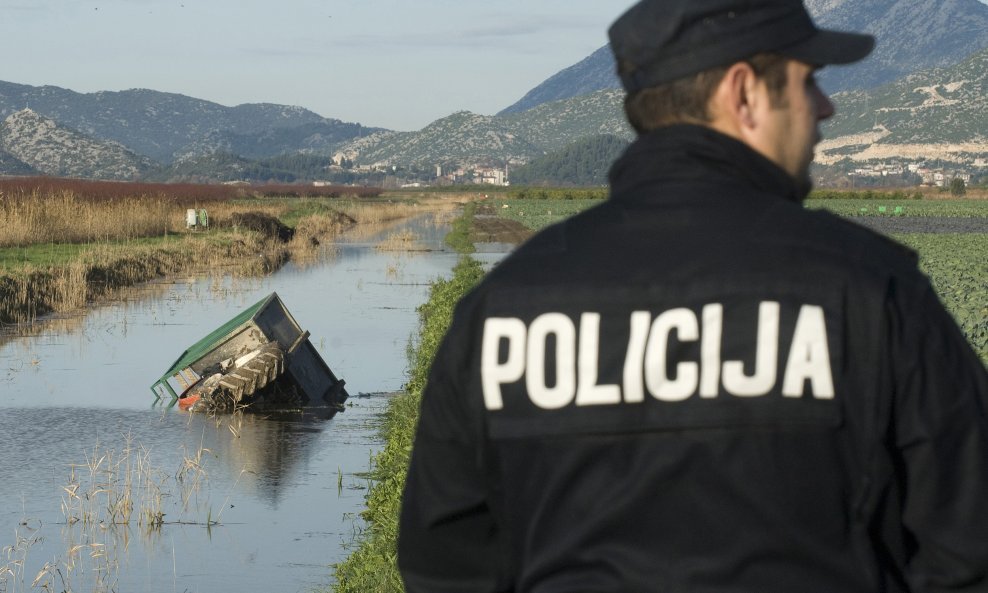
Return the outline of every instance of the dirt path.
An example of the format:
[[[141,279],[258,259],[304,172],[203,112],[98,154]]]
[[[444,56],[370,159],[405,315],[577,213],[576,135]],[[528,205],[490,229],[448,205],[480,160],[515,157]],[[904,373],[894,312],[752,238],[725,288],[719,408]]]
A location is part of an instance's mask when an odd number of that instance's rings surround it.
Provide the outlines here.
[[[533,231],[517,221],[500,217],[495,212],[489,205],[482,205],[477,208],[474,218],[471,233],[471,240],[476,243],[504,243],[519,245],[533,235]]]

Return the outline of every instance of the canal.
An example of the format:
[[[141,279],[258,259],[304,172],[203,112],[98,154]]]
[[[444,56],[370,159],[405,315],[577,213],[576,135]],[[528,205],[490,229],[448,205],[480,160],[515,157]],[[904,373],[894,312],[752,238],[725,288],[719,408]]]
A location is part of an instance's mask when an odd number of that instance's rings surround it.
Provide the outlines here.
[[[360,523],[370,457],[380,446],[376,419],[405,380],[407,347],[417,328],[416,307],[426,300],[429,282],[449,275],[459,256],[442,246],[445,227],[427,216],[367,238],[343,240],[329,246],[316,262],[288,265],[266,278],[193,278],[143,285],[79,317],[49,320],[0,339],[0,549],[0,591],[56,590],[60,591],[293,592],[326,588],[331,582],[331,565],[343,559]],[[321,414],[250,415],[214,417],[187,414],[174,407],[155,405],[149,387],[188,346],[269,293],[276,291],[351,395],[344,412],[329,418]],[[420,251],[387,253],[374,248],[381,239],[399,230],[415,233]],[[163,525],[153,526],[143,518],[163,512]]]

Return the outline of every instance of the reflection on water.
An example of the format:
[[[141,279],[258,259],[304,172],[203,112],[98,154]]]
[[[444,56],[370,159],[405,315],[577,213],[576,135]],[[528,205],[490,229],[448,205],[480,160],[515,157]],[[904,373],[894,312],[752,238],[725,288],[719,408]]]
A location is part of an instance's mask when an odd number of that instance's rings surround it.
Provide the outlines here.
[[[269,278],[222,278],[150,284],[122,294],[121,299],[81,317],[47,322],[0,339],[0,458],[4,463],[0,486],[0,546],[24,544],[0,559],[0,571],[10,560],[25,559],[21,585],[8,575],[7,590],[28,590],[35,576],[47,566],[55,589],[68,574],[72,591],[305,591],[328,584],[331,564],[342,559],[356,527],[354,516],[362,507],[369,457],[380,446],[376,423],[392,392],[399,390],[405,378],[407,345],[417,326],[416,307],[425,300],[428,283],[449,273],[458,256],[442,250],[443,228],[425,219],[410,228],[432,252],[409,254],[379,252],[373,248],[381,234],[328,246],[334,257],[287,266]],[[277,291],[329,366],[346,382],[351,396],[345,412],[332,417],[319,409],[275,415],[208,417],[153,405],[149,386],[188,346],[271,291]],[[147,450],[147,463],[164,475],[161,499],[164,524],[158,529],[142,529],[135,519],[125,526],[101,525],[87,532],[80,523],[68,526],[62,507],[73,464],[87,464],[96,450],[120,454],[129,443]],[[199,451],[203,482],[186,505],[174,479]]]

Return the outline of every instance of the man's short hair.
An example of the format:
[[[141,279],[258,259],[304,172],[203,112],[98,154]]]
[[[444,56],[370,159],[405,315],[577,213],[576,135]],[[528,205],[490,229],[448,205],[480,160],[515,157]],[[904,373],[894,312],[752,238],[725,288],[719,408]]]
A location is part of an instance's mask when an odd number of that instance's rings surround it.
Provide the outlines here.
[[[643,134],[663,126],[681,123],[709,123],[712,118],[709,108],[709,102],[730,66],[723,66],[708,69],[693,75],[631,93],[625,98],[625,111],[629,122],[638,134]],[[764,80],[769,90],[774,107],[784,107],[783,90],[787,82],[786,65],[789,59],[779,54],[771,53],[759,53],[743,61],[751,65],[757,76]],[[634,69],[635,65],[623,61],[618,64],[619,74],[626,69]]]

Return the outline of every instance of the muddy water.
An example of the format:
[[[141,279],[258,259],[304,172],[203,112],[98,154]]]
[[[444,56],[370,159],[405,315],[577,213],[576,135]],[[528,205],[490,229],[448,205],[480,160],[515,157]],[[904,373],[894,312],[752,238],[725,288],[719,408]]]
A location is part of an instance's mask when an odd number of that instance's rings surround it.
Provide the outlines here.
[[[425,300],[429,282],[448,275],[458,256],[442,249],[443,229],[423,220],[409,225],[429,251],[406,254],[375,251],[376,237],[336,244],[316,264],[290,265],[267,278],[195,280],[148,285],[79,318],[47,322],[29,336],[5,336],[0,343],[0,549],[0,591],[28,591],[38,575],[56,591],[221,591],[294,592],[325,588],[331,581],[331,564],[342,559],[359,523],[354,516],[362,507],[370,455],[380,447],[375,421],[390,397],[405,381],[406,347],[417,323],[415,308]],[[329,419],[325,413],[209,418],[154,405],[149,386],[187,346],[272,291],[277,291],[333,371],[346,381],[351,398],[345,411]],[[132,512],[127,525],[116,525],[109,509],[111,493],[130,496]],[[143,510],[165,513],[161,527],[149,528],[139,520]]]

